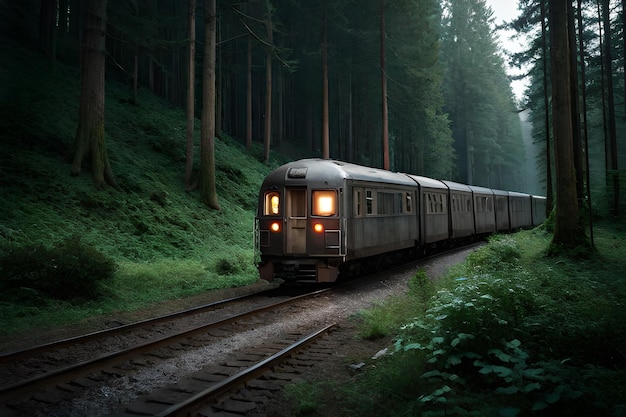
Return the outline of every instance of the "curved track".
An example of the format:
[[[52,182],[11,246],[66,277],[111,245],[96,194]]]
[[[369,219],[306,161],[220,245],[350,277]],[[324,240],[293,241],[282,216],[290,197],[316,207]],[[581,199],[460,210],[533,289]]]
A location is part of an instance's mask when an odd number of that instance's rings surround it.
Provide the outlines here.
[[[0,403],[7,403],[21,397],[27,397],[44,388],[61,384],[92,373],[104,370],[114,365],[157,351],[161,348],[178,344],[194,345],[193,338],[197,335],[202,335],[232,323],[240,322],[267,312],[277,310],[306,298],[314,297],[330,289],[322,289],[289,298],[236,314],[230,314],[225,318],[193,326],[183,331],[175,332],[162,337],[152,339],[144,343],[135,343],[129,347],[121,348],[106,354],[64,365],[58,369],[48,370],[34,376],[26,378],[22,376],[38,370],[16,372],[18,380],[0,387]],[[11,366],[15,366],[15,361],[21,362],[23,367],[28,367],[30,363],[35,362],[34,368],[40,367],[40,362],[35,358],[43,358],[44,362],[50,362],[50,357],[62,357],[69,346],[81,349],[80,345],[87,342],[116,336],[131,329],[142,329],[158,323],[168,322],[228,304],[241,304],[253,296],[244,296],[171,314],[113,329],[96,332],[85,335],[2,355],[2,362],[5,369],[3,380],[8,380]],[[84,347],[87,351],[90,347]]]

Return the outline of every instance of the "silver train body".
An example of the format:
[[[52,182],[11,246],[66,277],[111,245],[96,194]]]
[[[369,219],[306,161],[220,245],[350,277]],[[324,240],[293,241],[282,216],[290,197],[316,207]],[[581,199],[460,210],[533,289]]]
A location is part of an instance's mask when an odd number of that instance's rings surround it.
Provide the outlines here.
[[[490,234],[537,226],[545,220],[545,197],[472,186],[330,160],[316,159],[305,159],[286,164],[271,172],[265,179],[260,190],[255,225],[255,247],[260,278],[270,281],[277,277],[287,281],[334,282],[341,272],[349,273],[364,269],[370,270],[385,259],[401,256],[417,256],[433,249],[471,241]]]

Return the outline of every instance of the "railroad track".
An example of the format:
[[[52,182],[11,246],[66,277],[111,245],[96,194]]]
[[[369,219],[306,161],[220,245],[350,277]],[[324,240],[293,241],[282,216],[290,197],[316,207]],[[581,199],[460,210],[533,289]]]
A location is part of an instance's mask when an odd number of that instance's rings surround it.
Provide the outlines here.
[[[332,329],[337,324],[331,324],[313,332],[295,341],[269,357],[244,368],[232,375],[212,384],[200,392],[193,393],[176,402],[152,398],[152,403],[162,404],[164,410],[152,415],[159,417],[167,417],[189,415],[192,410],[203,408],[202,414],[208,414],[215,410],[234,408],[235,404],[220,404],[220,398],[227,393],[235,388],[251,381],[263,374],[270,371],[300,350],[318,340]],[[141,401],[138,409],[126,408],[131,414],[142,413],[146,410],[141,408]],[[269,387],[263,383],[255,385],[262,391]],[[150,398],[143,405],[150,403]],[[255,407],[252,403],[247,407]],[[252,384],[248,387],[255,388]],[[173,386],[172,390],[177,389]]]
[[[172,356],[168,349],[179,350],[200,348],[216,338],[224,337],[230,332],[245,332],[246,321],[254,323],[254,317],[287,308],[303,299],[315,297],[330,289],[323,289],[275,302],[235,314],[229,313],[223,318],[194,325],[182,331],[174,332],[123,348],[119,347],[112,351],[94,358],[75,361],[69,364],[62,360],[63,366],[52,369],[49,363],[63,358],[68,349],[81,350],[89,350],[93,343],[105,339],[118,338],[125,332],[148,328],[155,332],[154,325],[160,323],[169,323],[174,320],[203,313],[229,305],[240,305],[250,300],[251,296],[240,297],[144,321],[39,346],[29,349],[0,354],[0,367],[3,383],[0,389],[0,405],[7,405],[9,409],[30,412],[33,400],[44,405],[48,403],[55,403],[57,398],[61,401],[69,395],[63,395],[63,391],[73,395],[75,391],[93,384],[91,381],[104,379],[105,386],[107,377],[132,372],[132,368],[139,364],[145,367],[155,362],[158,367],[159,360]],[[10,379],[11,369],[20,369],[14,372],[18,380]],[[235,330],[224,330],[226,326],[238,324]],[[43,366],[44,372],[39,373],[29,367],[38,368]],[[274,319],[265,317],[260,321],[270,321]],[[71,356],[78,359],[82,356]],[[121,342],[120,346],[129,342]]]
[[[105,412],[88,412],[74,415],[108,415],[115,409],[114,416],[155,415],[189,415],[188,407],[198,407],[204,410],[197,415],[211,415],[217,410],[233,413],[245,414],[247,408],[260,402],[254,398],[258,391],[278,391],[282,388],[272,380],[257,380],[246,384],[244,398],[231,397],[225,402],[217,398],[223,393],[213,387],[231,379],[241,384],[235,375],[246,375],[245,368],[253,367],[257,370],[274,369],[274,379],[298,378],[276,368],[276,364],[265,361],[294,344],[298,345],[302,334],[322,334],[326,331],[309,325],[298,328],[299,334],[264,334],[260,344],[252,343],[245,349],[231,352],[234,357],[213,359],[212,352],[230,349],[215,342],[241,334],[250,333],[249,329],[283,321],[288,323],[298,315],[311,315],[316,309],[305,310],[295,303],[306,298],[314,298],[331,289],[317,291],[266,305],[259,309],[250,309],[234,315],[230,307],[249,302],[250,295],[239,299],[231,299],[161,317],[79,337],[39,346],[19,352],[0,353],[0,416],[47,415],[61,416],[74,409],[67,403],[79,398],[88,401],[92,391],[102,391],[114,398],[119,395],[120,407],[106,406]],[[89,344],[108,339],[117,339],[126,331],[144,331],[145,326],[160,336],[123,349],[116,349],[99,357],[81,360],[53,369],[42,367],[47,371],[25,378],[25,372],[15,372],[19,379],[6,383],[6,370],[17,362],[27,366],[40,367],[42,363],[54,362],[71,349],[88,349]],[[316,306],[325,298],[327,304],[343,306],[360,297],[353,294],[354,289],[390,284],[376,274],[360,280],[333,287],[333,294],[321,297],[312,305]],[[162,369],[185,360],[187,350],[197,350],[202,348],[212,350],[200,353],[207,356],[205,364],[188,372],[188,381],[171,381]],[[224,317],[209,322],[202,318],[202,323],[181,331],[165,334],[165,330],[155,330],[155,322],[164,323],[169,326],[174,317],[180,318],[205,314],[204,310],[220,310]],[[137,395],[120,394],[117,381],[126,379],[133,380],[136,374],[156,373],[154,385],[139,389]],[[327,350],[320,349],[312,355],[319,361],[334,351],[329,342]],[[60,412],[43,414],[39,411],[51,407],[60,407]],[[439,254],[399,268],[410,269]],[[324,317],[311,321],[323,324],[328,320]],[[289,349],[279,356],[291,355]],[[108,392],[111,385],[118,391]],[[312,363],[301,364],[297,366],[313,366]],[[145,399],[141,392],[149,392]]]

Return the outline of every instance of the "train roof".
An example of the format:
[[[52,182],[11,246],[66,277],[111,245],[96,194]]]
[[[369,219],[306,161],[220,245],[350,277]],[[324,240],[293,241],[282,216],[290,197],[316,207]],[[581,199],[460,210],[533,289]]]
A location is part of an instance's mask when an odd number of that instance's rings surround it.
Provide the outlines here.
[[[405,174],[412,179],[422,187],[441,189],[447,190],[447,186],[439,180],[426,177],[409,174]]]
[[[454,182],[445,180],[442,180],[443,183],[447,185],[450,190],[461,191],[467,192],[471,192],[471,190],[469,186],[468,185]]]
[[[290,162],[274,170],[266,177],[265,182],[273,184],[291,182],[289,183],[308,182],[326,183],[330,186],[335,186],[347,179],[414,186],[414,182],[409,179],[405,175],[377,168],[367,167],[341,161],[316,158],[311,158]]]
[[[486,194],[493,195],[494,193],[494,191],[492,189],[484,187],[470,185],[469,188],[475,193]]]
[[[496,189],[492,189],[493,193],[497,196],[504,196],[508,197],[509,193],[508,191],[500,190]]]
[[[525,193],[516,192],[512,191],[508,191],[509,197],[530,197],[530,195]]]

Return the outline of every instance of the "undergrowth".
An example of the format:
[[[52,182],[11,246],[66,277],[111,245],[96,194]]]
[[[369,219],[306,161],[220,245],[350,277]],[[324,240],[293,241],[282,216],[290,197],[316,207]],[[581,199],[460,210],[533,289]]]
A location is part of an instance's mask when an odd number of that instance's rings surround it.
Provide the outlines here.
[[[620,251],[626,236],[623,230],[607,225],[596,228],[596,256],[579,259],[563,256],[555,258],[546,256],[551,237],[539,229],[491,238],[488,244],[469,255],[464,263],[453,268],[445,278],[433,284],[424,282],[424,272],[418,272],[411,282],[409,294],[403,299],[395,299],[360,314],[363,337],[396,336],[389,356],[375,361],[371,360],[353,384],[329,388],[339,401],[333,408],[346,410],[344,415],[377,416],[587,416],[591,415],[626,416],[626,359],[622,347],[626,342],[626,323],[622,320],[626,261]]]
[[[87,165],[79,177],[70,177],[69,152],[77,127],[79,88],[78,69],[59,62],[53,70],[42,56],[7,42],[1,42],[0,49],[3,64],[0,68],[0,85],[8,87],[0,92],[0,252],[0,289],[10,285],[14,289],[0,293],[0,336],[79,320],[90,315],[131,309],[212,289],[244,285],[255,281],[258,277],[253,262],[253,224],[258,190],[265,174],[287,160],[272,152],[272,165],[261,164],[262,145],[255,142],[249,154],[240,142],[223,134],[215,140],[217,191],[222,210],[214,212],[201,203],[198,192],[184,192],[185,137],[186,121],[183,111],[140,88],[137,104],[131,104],[128,86],[109,82],[106,87],[105,140],[112,169],[121,190],[107,189],[100,192],[95,188]],[[79,237],[81,246],[112,262],[112,274],[96,271],[75,289],[79,294],[45,288],[23,278],[19,285],[2,271],[15,266],[10,260],[18,254],[21,265],[40,263],[53,256],[57,267],[72,268],[73,259],[52,254],[74,237]],[[194,173],[198,170],[200,123],[196,123]],[[52,276],[52,270],[39,265],[37,274]]]

